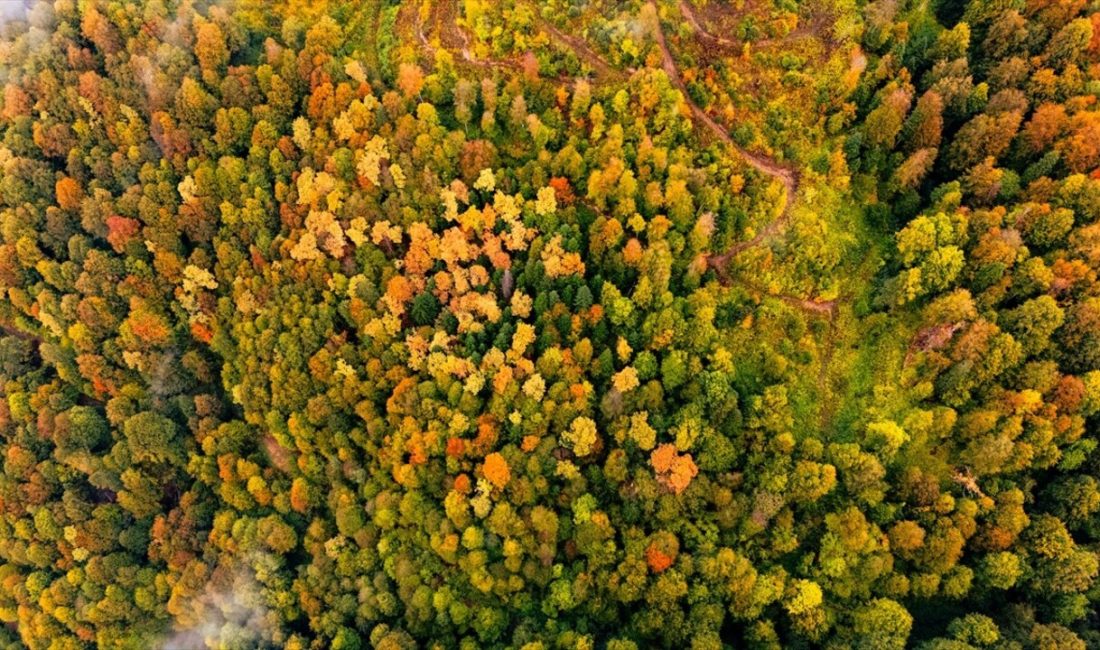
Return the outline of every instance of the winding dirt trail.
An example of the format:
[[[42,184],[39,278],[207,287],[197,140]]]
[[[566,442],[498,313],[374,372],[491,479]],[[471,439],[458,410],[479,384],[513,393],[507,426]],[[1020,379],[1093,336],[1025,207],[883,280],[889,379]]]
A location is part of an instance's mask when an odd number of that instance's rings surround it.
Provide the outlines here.
[[[36,335],[6,324],[0,324],[0,334],[17,338],[30,342],[37,346],[44,342],[42,338]]]
[[[727,130],[719,124],[692,100],[668,46],[654,0],[648,2],[653,15],[653,34],[662,55],[662,66],[666,74],[679,90],[696,120],[702,124],[722,142],[735,150],[749,166],[781,183],[784,188],[784,205],[778,217],[766,225],[750,240],[735,244],[721,254],[708,257],[708,264],[721,273],[732,258],[744,250],[757,246],[774,234],[789,221],[792,207],[799,188],[800,178],[797,170],[781,164],[768,156],[747,151],[733,141]],[[685,14],[690,22],[694,22],[693,14]],[[826,305],[814,301],[814,305]],[[814,306],[813,311],[822,311]],[[685,8],[682,1],[681,12]]]
[[[691,98],[667,43],[654,0],[649,0],[647,4],[653,16],[653,34],[662,55],[662,68],[680,91],[693,117],[723,143],[735,150],[750,167],[780,182],[784,190],[784,203],[778,216],[763,227],[749,240],[734,244],[721,254],[709,256],[707,262],[724,285],[730,282],[725,268],[734,257],[745,250],[759,246],[788,224],[801,179],[797,169],[782,164],[767,155],[750,152],[734,142],[727,130],[704,111]],[[815,383],[823,396],[829,393],[828,376],[838,339],[837,300],[819,300],[786,294],[772,294],[746,280],[737,282],[751,291],[776,298],[807,313],[824,317],[830,325]],[[621,70],[610,65],[581,38],[565,33],[539,16],[536,10],[536,16],[541,28],[591,66],[598,76],[618,80],[629,78],[636,71],[631,68]],[[449,50],[458,51],[465,62],[478,67],[515,67],[515,61],[477,60],[470,53],[468,36],[451,14],[438,19],[442,37],[447,38],[444,25],[449,25],[461,43],[459,47],[444,45]],[[687,0],[680,0],[680,12],[697,32],[721,45],[736,44],[730,40],[711,35],[699,25]],[[823,399],[820,416],[822,429],[829,427],[835,412],[833,400]],[[422,20],[416,19],[415,26],[420,43],[431,54],[436,49],[423,32]]]
[[[760,50],[778,45],[799,38],[807,36],[821,36],[820,19],[811,20],[811,24],[800,26],[781,36],[754,39],[750,41],[742,41],[719,36],[709,31],[698,18],[689,0],[680,0],[679,9],[686,22],[693,30],[697,38],[717,46],[739,50],[749,45],[754,50]],[[832,39],[825,38],[826,42]]]
[[[458,24],[455,17],[447,8],[458,9],[445,2],[432,3],[432,9],[442,8],[444,15],[434,15],[435,21],[439,27],[439,35],[443,49],[458,54],[463,62],[472,66],[484,68],[520,68],[519,62],[511,60],[479,59],[474,57],[469,47],[469,37],[466,33]],[[424,32],[424,21],[420,19],[418,11],[414,18],[416,34],[424,50],[433,58],[437,49],[428,38]],[[447,44],[448,40],[457,41],[461,44],[457,46]]]
[[[550,34],[552,38],[560,42],[573,52],[577,57],[591,66],[598,76],[620,80],[628,77],[634,73],[634,69],[628,67],[623,71],[612,66],[593,50],[588,45],[582,38],[564,33],[551,23],[540,16],[536,10],[535,14],[539,27]]]
[[[647,2],[653,18],[652,32],[662,55],[662,68],[681,93],[695,120],[702,125],[720,141],[736,151],[748,165],[759,172],[780,182],[784,189],[783,206],[778,216],[759,230],[753,238],[733,244],[724,253],[708,256],[707,265],[714,269],[723,283],[730,281],[725,271],[730,261],[741,252],[758,246],[776,234],[789,223],[791,212],[800,184],[800,175],[796,169],[782,164],[767,155],[748,151],[734,142],[727,130],[692,100],[667,43],[654,0]],[[620,70],[609,64],[581,38],[564,32],[535,13],[540,27],[591,67],[601,77],[621,80],[633,74],[633,69]],[[469,37],[457,23],[455,15],[444,9],[445,16],[437,16],[442,36],[447,40],[457,40],[462,45],[446,48],[457,52],[467,64],[482,67],[515,67],[518,62],[489,59],[483,60],[474,58],[469,49]],[[832,319],[836,306],[836,300],[823,301],[782,294],[767,294],[772,295],[797,308]],[[680,11],[697,32],[719,42],[729,40],[711,35],[700,26],[686,0],[681,0]],[[424,32],[423,21],[417,16],[414,20],[418,40],[427,52],[434,55],[436,49]],[[437,8],[448,3],[436,3]],[[447,27],[454,31],[448,35]]]
[[[780,182],[784,189],[784,203],[778,216],[767,224],[750,240],[736,243],[720,254],[708,257],[707,264],[715,270],[721,282],[728,283],[726,268],[731,260],[741,252],[758,246],[777,233],[789,223],[801,180],[797,169],[782,164],[767,155],[750,152],[733,141],[728,131],[697,105],[691,98],[666,41],[655,1],[649,0],[648,5],[652,13],[654,38],[662,54],[662,68],[681,93],[695,120],[706,127],[718,140],[735,150],[753,169]],[[819,300],[784,294],[771,294],[745,280],[741,284],[752,291],[771,296],[807,313],[824,317],[830,324],[815,383],[822,396],[829,393],[829,371],[836,348],[838,336],[838,300]],[[540,18],[543,28],[570,48],[597,71],[612,77],[623,77],[622,73],[609,65],[582,40],[565,34]],[[711,35],[698,24],[687,0],[680,0],[680,9],[683,16],[698,33],[720,45],[738,45],[732,41]],[[820,414],[820,426],[827,429],[835,414],[833,400],[823,399]]]
[[[695,120],[702,125],[720,141],[736,151],[741,158],[753,169],[780,182],[784,190],[783,206],[778,216],[759,230],[753,238],[733,244],[724,253],[708,256],[707,265],[714,269],[724,284],[730,282],[725,270],[730,261],[741,252],[758,246],[776,234],[789,223],[792,208],[799,188],[800,176],[796,169],[782,164],[767,155],[750,152],[733,141],[728,131],[691,99],[667,43],[654,0],[649,0],[648,5],[653,17],[652,31],[662,55],[662,68],[681,93]],[[620,80],[627,78],[636,71],[631,68],[621,70],[611,65],[590,47],[583,38],[564,33],[535,12],[540,28],[590,66],[599,77]],[[455,15],[444,8],[444,15],[435,16],[444,40],[459,41],[459,46],[443,44],[447,49],[458,52],[467,64],[482,67],[515,67],[518,63],[508,60],[481,60],[473,57],[469,48],[469,37],[457,23]],[[836,309],[836,300],[818,300],[783,294],[771,294],[745,283],[752,290],[765,295],[770,295],[806,312],[820,315],[832,320]],[[680,7],[681,13],[698,32],[719,42],[730,40],[710,35],[700,26],[686,0],[681,0]],[[423,23],[418,16],[415,20],[417,37],[426,51],[434,55],[435,48],[425,34]],[[448,3],[436,3],[436,8]],[[454,33],[447,33],[449,27]]]
[[[796,169],[782,165],[768,156],[747,151],[733,142],[727,130],[720,125],[691,99],[667,44],[654,0],[648,0],[653,15],[655,40],[661,52],[663,69],[680,90],[693,115],[719,139],[737,151],[749,166],[781,183],[784,188],[784,205],[778,217],[763,227],[752,239],[734,244],[723,253],[708,258],[708,265],[714,268],[721,281],[727,280],[726,267],[735,256],[750,248],[756,247],[775,234],[790,221],[791,212],[800,182],[800,175]],[[819,425],[824,431],[830,427],[836,412],[835,400],[823,397],[830,394],[829,373],[837,347],[839,333],[837,300],[818,300],[782,294],[771,294],[788,304],[806,312],[826,318],[829,324],[815,381],[818,392],[823,396],[819,413]],[[688,0],[680,0],[679,7],[682,15],[697,34],[717,45],[728,46],[739,46],[737,42],[710,34],[698,22]],[[749,282],[740,282],[751,290],[759,290]],[[853,68],[858,62],[853,57]]]
[[[784,223],[784,219],[782,216],[766,224],[752,239],[732,244],[724,253],[717,255],[708,256],[708,264],[717,270],[723,270],[733,258],[745,250],[756,247],[762,244],[764,240],[769,238],[777,232]]]
[[[479,59],[474,56],[470,46],[471,38],[465,29],[458,23],[457,12],[457,2],[444,1],[432,3],[433,21],[437,25],[442,48],[455,54],[468,65],[484,68],[502,68],[519,69],[523,67],[521,61],[514,59]],[[628,66],[623,71],[611,65],[589,46],[582,38],[565,33],[539,15],[537,7],[533,7],[538,26],[549,34],[551,38],[570,51],[592,68],[596,76],[605,79],[623,81],[636,71]],[[424,31],[424,23],[417,15],[414,20],[418,39],[426,52],[433,57],[437,49],[431,42]]]
[[[712,34],[704,28],[698,20],[690,3],[686,0],[681,0],[679,4],[680,12],[696,34],[706,40],[721,46],[730,47],[741,47],[739,42]]]
[[[789,294],[773,293],[749,280],[737,280],[738,284],[753,293],[774,298],[803,311],[822,316],[833,322],[835,316],[838,302],[837,300],[821,300],[810,298],[803,298]]]
[[[784,204],[778,216],[762,228],[752,239],[734,244],[723,253],[708,257],[707,263],[717,274],[721,283],[729,282],[726,267],[735,256],[750,248],[756,247],[775,234],[788,223],[800,183],[800,175],[796,169],[783,165],[768,156],[747,151],[734,142],[727,131],[691,99],[667,44],[654,0],[649,0],[648,4],[653,15],[653,32],[662,56],[662,68],[680,91],[693,116],[721,141],[737,151],[750,167],[780,182],[784,189]],[[741,285],[765,295],[770,295],[807,313],[822,316],[830,323],[815,383],[822,396],[829,394],[829,372],[838,339],[837,300],[818,300],[783,294],[770,294],[749,282],[742,280]],[[697,32],[720,44],[734,44],[731,40],[724,42],[701,29],[685,0],[680,0],[681,13]],[[821,399],[820,426],[824,429],[830,425],[835,414],[835,405],[831,399]]]

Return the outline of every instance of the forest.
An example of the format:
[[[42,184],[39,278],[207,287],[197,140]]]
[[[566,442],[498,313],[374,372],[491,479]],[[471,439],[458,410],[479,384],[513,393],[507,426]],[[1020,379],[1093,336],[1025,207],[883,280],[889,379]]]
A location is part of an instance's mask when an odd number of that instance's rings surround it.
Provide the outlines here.
[[[0,3],[0,650],[251,650],[564,649],[1100,650],[1100,1],[1079,0],[24,0]]]

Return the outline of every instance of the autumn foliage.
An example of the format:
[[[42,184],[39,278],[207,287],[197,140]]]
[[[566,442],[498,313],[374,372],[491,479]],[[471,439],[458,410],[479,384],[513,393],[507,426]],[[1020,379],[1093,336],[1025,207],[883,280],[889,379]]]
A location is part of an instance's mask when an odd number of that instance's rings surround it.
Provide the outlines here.
[[[0,12],[0,649],[109,648],[452,649],[820,648],[870,650],[1081,650],[1100,646],[1100,6],[1082,1],[642,2],[332,1],[123,2],[54,0]]]
[[[686,489],[698,472],[698,468],[693,461],[690,454],[678,454],[675,445],[665,442],[654,449],[650,456],[650,462],[660,483],[675,493],[679,493]]]
[[[502,488],[506,486],[510,480],[511,475],[508,463],[500,453],[494,452],[486,456],[482,467],[482,471],[486,479],[494,486],[498,488]]]

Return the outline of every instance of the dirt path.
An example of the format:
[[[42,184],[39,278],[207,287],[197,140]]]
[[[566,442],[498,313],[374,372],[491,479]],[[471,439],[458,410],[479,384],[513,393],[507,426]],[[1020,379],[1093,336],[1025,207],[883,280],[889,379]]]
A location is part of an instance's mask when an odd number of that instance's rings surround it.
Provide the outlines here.
[[[775,234],[785,222],[784,215],[778,218],[773,220],[764,226],[752,239],[732,244],[723,254],[708,256],[708,263],[712,268],[719,269],[724,269],[733,258],[745,250],[761,245],[764,240],[769,238]]]
[[[453,3],[448,3],[449,6],[454,9],[456,15],[453,16],[449,15],[440,17],[441,24],[451,27],[461,44],[459,50],[464,60],[473,61],[473,58],[469,48],[470,38],[464,29],[458,25],[457,20],[458,7]],[[446,33],[446,30],[441,27],[441,32]]]
[[[463,29],[458,25],[453,11],[458,11],[454,3],[444,1],[432,4],[434,22],[438,25],[440,41],[444,49],[458,54],[459,58],[465,63],[472,66],[484,68],[519,68],[519,61],[507,60],[487,59],[483,60],[475,58],[469,48],[469,37]],[[419,16],[419,12],[414,8],[416,14],[414,19],[417,37],[426,53],[433,59],[437,48],[433,45],[424,32],[424,23]]]
[[[653,32],[662,56],[662,66],[667,75],[679,89],[694,118],[722,142],[735,150],[750,167],[780,182],[784,189],[784,205],[778,217],[765,225],[752,239],[734,244],[724,252],[708,257],[708,265],[724,276],[723,270],[736,255],[761,243],[775,234],[788,223],[800,180],[797,170],[781,164],[768,156],[748,151],[736,144],[726,130],[692,100],[669,49],[654,1],[648,0],[654,19]],[[435,14],[442,39],[453,42],[447,49],[457,50],[464,62],[481,67],[515,67],[519,63],[508,60],[482,60],[474,58],[469,48],[469,36],[458,25],[453,11],[458,9],[446,1],[432,6],[444,8]],[[610,65],[580,37],[565,33],[538,15],[536,10],[536,19],[540,27],[591,67],[599,76],[620,80],[634,73],[633,69],[620,70]],[[718,41],[726,40],[709,34],[699,25],[687,0],[682,0],[680,5],[681,12],[696,31]],[[418,14],[414,21],[418,39],[427,53],[433,56],[436,50],[424,32],[424,26]],[[812,311],[822,311],[815,307],[807,307]]]
[[[835,310],[837,304],[836,300],[828,300],[802,299],[790,296],[784,295],[780,297],[790,304],[792,304],[801,309],[823,315],[831,319],[833,318]]]
[[[723,253],[708,257],[707,264],[717,272],[720,282],[728,283],[729,279],[725,271],[728,264],[739,253],[760,245],[775,234],[789,222],[793,205],[799,188],[800,176],[796,169],[782,164],[767,155],[750,152],[735,143],[727,131],[691,99],[667,44],[654,0],[649,0],[648,6],[653,13],[653,32],[662,56],[662,66],[667,75],[680,91],[694,118],[723,143],[735,150],[750,167],[780,182],[784,189],[784,204],[778,216],[762,228],[752,239],[734,244]],[[829,332],[816,379],[818,390],[824,396],[828,391],[828,373],[838,337],[837,316],[838,301],[803,298],[786,294],[772,294],[753,285],[751,281],[738,281],[746,288],[759,294],[771,296],[807,313],[825,317],[829,322]],[[610,65],[581,38],[565,33],[539,16],[535,11],[539,26],[591,67],[600,77],[622,80],[635,73],[633,69],[620,70]],[[459,51],[463,60],[472,65],[490,67],[514,67],[514,61],[475,60],[469,51],[469,37],[457,23],[454,15],[448,13],[437,18],[445,48]],[[711,35],[699,25],[687,0],[681,0],[680,12],[697,32],[719,44],[733,44],[730,40]],[[821,426],[826,427],[833,417],[834,406],[829,399],[822,399]],[[424,33],[422,22],[418,17],[415,21],[418,38],[427,52],[433,55],[435,50]],[[462,44],[455,48],[454,36]],[[446,25],[455,31],[448,35]]]
[[[823,316],[831,321],[834,317],[838,302],[834,300],[822,300],[811,298],[803,298],[789,294],[773,293],[749,280],[739,280],[735,282],[753,293],[778,299],[789,305],[812,314]]]
[[[580,59],[586,63],[600,76],[607,78],[622,80],[633,74],[635,70],[629,67],[624,70],[620,70],[612,66],[606,61],[585,42],[583,38],[565,33],[538,14],[538,9],[534,8],[537,23],[539,27],[547,32],[554,39],[558,41],[571,51]]]
[[[686,0],[681,0],[679,4],[680,12],[696,34],[706,40],[721,46],[736,48],[742,46],[739,42],[726,38],[717,36],[712,34],[703,27],[698,20],[690,3]]]
[[[724,270],[732,258],[745,250],[758,246],[788,223],[800,181],[798,172],[765,155],[749,152],[733,142],[727,130],[720,125],[691,99],[667,44],[654,0],[650,0],[649,5],[653,13],[655,38],[662,55],[662,66],[668,76],[680,90],[693,115],[721,141],[737,151],[749,166],[781,183],[784,188],[784,205],[778,217],[766,225],[750,240],[734,244],[723,253],[708,258],[708,265],[715,269],[721,279],[727,278]],[[784,302],[808,313],[823,316],[829,321],[829,328],[815,382],[818,391],[821,396],[820,425],[824,431],[832,422],[835,412],[834,401],[825,397],[829,392],[829,371],[837,344],[838,328],[836,315],[838,305],[837,300],[817,300],[781,294],[775,296]],[[680,0],[680,11],[696,32],[718,44],[736,44],[711,35],[700,27],[686,0]]]
[[[825,347],[816,379],[816,387],[820,395],[824,396],[832,392],[829,388],[829,372],[837,345],[839,334],[838,321],[835,310],[835,301],[832,300],[834,309],[830,315],[829,329],[825,343]],[[835,417],[837,404],[835,399],[822,399],[820,414],[820,426],[823,431],[827,429]]]
[[[781,164],[768,156],[747,151],[734,142],[726,129],[719,124],[692,100],[668,46],[654,0],[650,0],[649,5],[653,14],[654,23],[653,27],[654,37],[662,55],[662,66],[666,74],[681,92],[694,117],[721,141],[737,151],[749,166],[781,183],[784,188],[784,205],[778,217],[763,227],[753,239],[735,244],[721,254],[708,257],[708,264],[717,270],[723,269],[734,256],[746,249],[757,246],[766,238],[774,234],[789,221],[792,206],[799,187],[799,176],[797,171]],[[694,22],[693,14],[687,13],[688,21]],[[681,12],[686,3],[681,2]]]
[[[799,188],[800,178],[797,170],[783,165],[768,156],[747,151],[733,142],[726,130],[700,108],[689,96],[667,44],[654,0],[648,0],[654,15],[654,32],[657,44],[661,52],[663,69],[680,90],[693,115],[720,140],[736,150],[749,165],[758,171],[780,182],[784,186],[785,203],[778,217],[764,226],[752,239],[734,244],[723,253],[708,258],[708,263],[718,274],[720,279],[728,278],[724,270],[734,257],[745,250],[758,246],[775,234],[789,222],[794,201]],[[829,373],[840,335],[837,316],[838,300],[819,300],[779,294],[775,296],[784,302],[808,313],[823,316],[829,323],[815,383],[818,392],[821,396],[820,427],[824,431],[831,425],[836,413],[836,402],[830,398]],[[679,4],[681,13],[698,35],[718,45],[737,46],[737,42],[712,35],[699,24],[688,1],[682,0]],[[853,68],[861,63],[853,54]],[[751,289],[757,289],[748,282],[740,282]]]
[[[749,166],[781,183],[784,189],[784,205],[778,217],[764,226],[752,239],[734,244],[723,253],[708,257],[708,265],[715,269],[721,278],[726,279],[725,269],[732,258],[745,250],[758,246],[765,240],[776,233],[789,222],[792,208],[799,187],[800,179],[797,170],[783,165],[768,156],[747,151],[734,142],[727,131],[691,99],[667,44],[654,0],[648,0],[654,19],[653,33],[662,55],[662,66],[667,75],[680,90],[694,117],[708,129],[721,141],[737,151]],[[781,294],[775,296],[787,303],[805,311],[822,315],[833,321],[837,304],[835,300],[823,301]]]
[[[43,343],[43,339],[36,335],[19,329],[13,326],[9,326],[4,324],[0,324],[0,334],[17,338],[31,342],[37,346]]]
[[[723,282],[729,282],[724,269],[736,255],[750,248],[756,247],[775,234],[788,223],[800,180],[797,170],[782,164],[766,155],[751,152],[737,145],[726,130],[691,99],[667,44],[654,1],[650,0],[649,5],[654,17],[653,33],[662,55],[662,66],[667,75],[680,91],[694,118],[723,143],[735,150],[750,167],[780,182],[784,189],[784,204],[779,215],[763,227],[752,239],[733,244],[725,252],[708,257],[708,265],[716,271]],[[620,70],[612,66],[590,47],[582,38],[565,33],[535,13],[540,28],[590,66],[599,76],[621,80],[634,73],[633,69]],[[463,60],[472,65],[492,67],[511,67],[517,64],[512,61],[484,60],[475,59],[469,51],[469,37],[458,24],[451,9],[457,9],[448,3],[436,3],[435,7],[447,6],[435,16],[445,46],[460,53]],[[823,301],[782,294],[776,295],[748,286],[753,290],[766,295],[772,295],[797,308],[832,319],[836,308],[836,300]],[[423,22],[417,18],[415,22],[418,39],[429,54],[434,54],[435,48],[424,33]],[[684,16],[700,33],[707,34],[699,26],[686,0],[682,0],[680,7]]]
[[[755,39],[750,41],[741,41],[716,35],[709,31],[699,20],[689,0],[680,0],[679,5],[680,12],[697,37],[712,44],[727,48],[740,49],[747,45],[751,46],[753,50],[759,50],[782,44],[798,38],[812,35],[817,36],[821,34],[820,24],[823,19],[817,18],[812,19],[809,24],[798,27],[782,36]]]
[[[408,11],[413,14],[413,23],[415,27],[415,31],[422,48],[428,56],[430,60],[434,60],[436,49],[430,42],[424,32],[424,28],[423,21],[420,17],[419,11],[410,3]]]

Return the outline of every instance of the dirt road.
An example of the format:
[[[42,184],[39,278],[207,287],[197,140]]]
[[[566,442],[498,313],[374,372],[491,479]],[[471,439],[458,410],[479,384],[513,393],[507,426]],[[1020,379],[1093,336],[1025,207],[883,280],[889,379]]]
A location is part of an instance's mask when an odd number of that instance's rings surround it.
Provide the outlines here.
[[[669,49],[657,12],[656,3],[650,0],[649,5],[653,14],[653,31],[656,42],[662,54],[662,66],[667,75],[680,90],[695,119],[704,126],[718,139],[738,152],[749,166],[766,175],[779,181],[784,187],[784,205],[778,217],[761,229],[753,239],[735,244],[722,254],[711,256],[708,261],[712,268],[723,269],[733,257],[744,250],[758,245],[766,238],[777,232],[790,219],[790,213],[799,185],[799,176],[796,170],[781,164],[768,156],[747,151],[734,142],[726,129],[719,124],[693,101],[689,94]],[[688,14],[689,23],[694,21],[694,14]],[[681,2],[681,11],[685,8]]]

